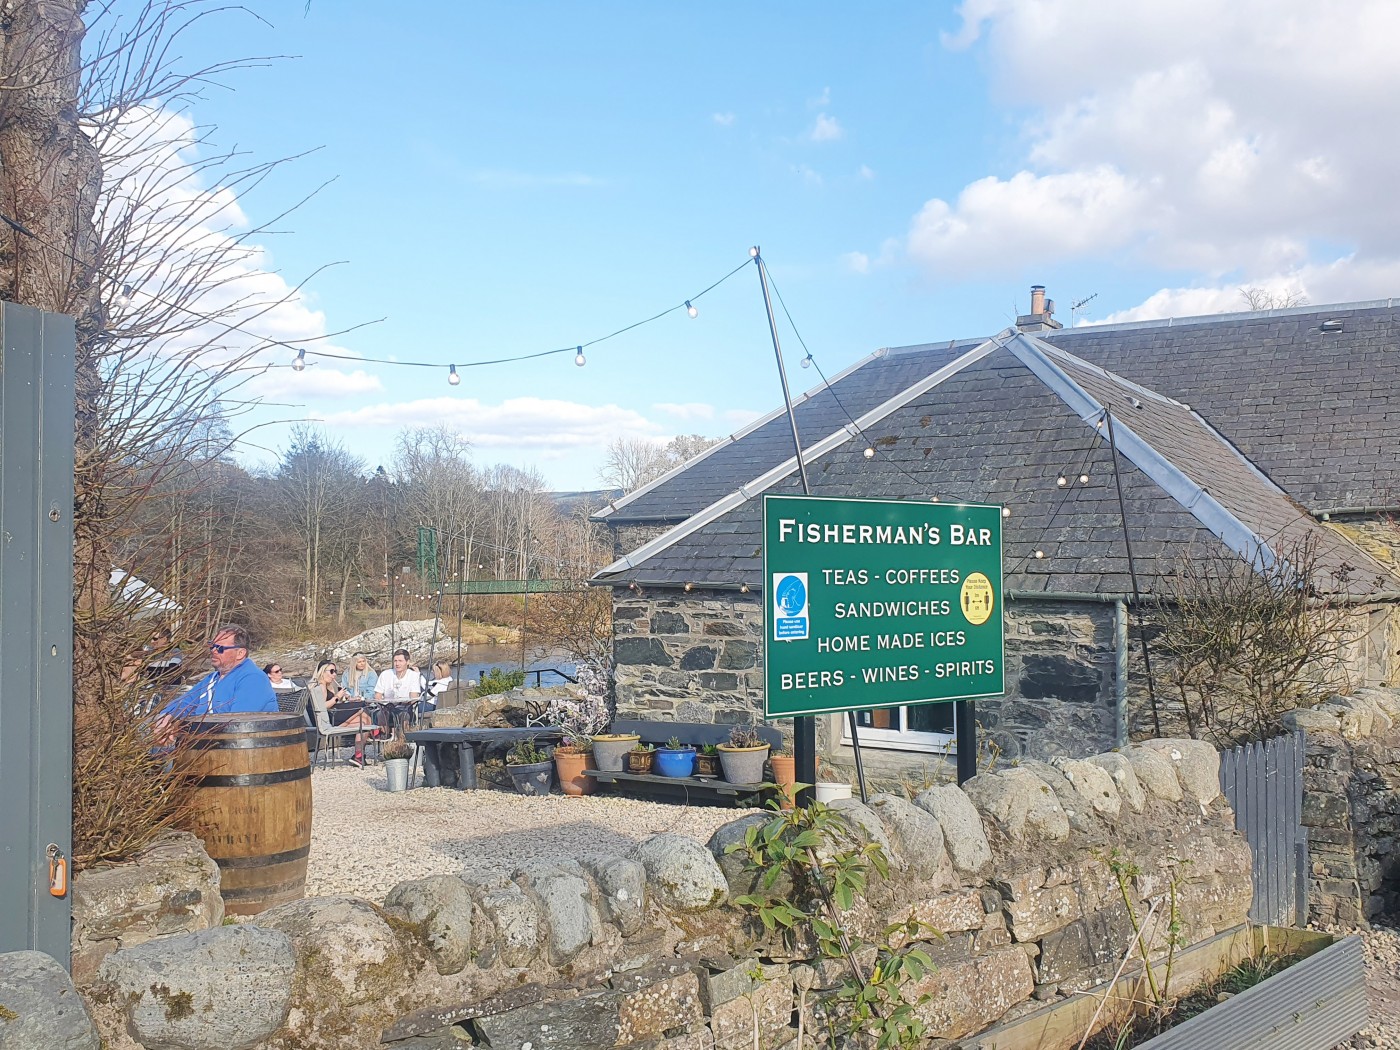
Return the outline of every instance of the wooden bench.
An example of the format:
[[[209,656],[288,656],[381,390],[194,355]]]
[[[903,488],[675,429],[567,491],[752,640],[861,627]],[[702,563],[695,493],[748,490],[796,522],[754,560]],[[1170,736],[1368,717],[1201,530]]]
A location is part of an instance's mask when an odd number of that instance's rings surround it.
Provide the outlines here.
[[[688,802],[703,801],[737,805],[757,805],[763,793],[753,785],[736,785],[719,778],[686,777],[682,778],[589,769],[587,773],[613,789],[648,795],[682,799]],[[608,730],[614,734],[638,734],[641,742],[663,747],[673,736],[688,746],[728,743],[731,726],[722,724],[616,719]],[[782,747],[782,734],[777,728],[761,725],[756,727],[760,739],[774,748]]]

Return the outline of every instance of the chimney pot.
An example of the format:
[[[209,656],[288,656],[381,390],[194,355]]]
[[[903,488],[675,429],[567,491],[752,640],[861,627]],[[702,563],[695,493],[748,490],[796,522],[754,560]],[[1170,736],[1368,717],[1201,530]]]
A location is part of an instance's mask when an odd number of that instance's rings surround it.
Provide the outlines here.
[[[1029,313],[1032,315],[1038,315],[1044,312],[1045,294],[1044,286],[1040,285],[1033,285],[1031,288],[1031,299]]]

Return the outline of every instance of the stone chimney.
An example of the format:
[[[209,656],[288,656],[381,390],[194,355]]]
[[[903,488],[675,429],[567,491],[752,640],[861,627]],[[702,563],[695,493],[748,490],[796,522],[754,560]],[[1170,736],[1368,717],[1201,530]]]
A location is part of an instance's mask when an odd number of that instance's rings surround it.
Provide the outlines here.
[[[1029,314],[1016,317],[1016,325],[1019,331],[1030,333],[1057,330],[1063,326],[1053,318],[1054,308],[1054,301],[1046,299],[1044,285],[1034,285],[1031,289],[1031,301]]]

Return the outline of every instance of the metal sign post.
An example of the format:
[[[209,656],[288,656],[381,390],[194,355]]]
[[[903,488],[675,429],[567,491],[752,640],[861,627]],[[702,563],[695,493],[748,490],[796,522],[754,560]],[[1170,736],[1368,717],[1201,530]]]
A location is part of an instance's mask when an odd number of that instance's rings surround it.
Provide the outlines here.
[[[1001,508],[996,506],[768,495],[764,499],[765,671],[765,718],[793,717],[1002,695],[1004,685]],[[964,734],[976,724],[970,711],[959,724],[959,762],[975,761],[975,743],[964,744]]]
[[[68,966],[71,930],[67,879],[71,852],[73,691],[72,687],[74,394],[75,337],[73,319],[7,303],[0,306],[0,577],[0,725],[0,881],[0,951],[40,950]]]

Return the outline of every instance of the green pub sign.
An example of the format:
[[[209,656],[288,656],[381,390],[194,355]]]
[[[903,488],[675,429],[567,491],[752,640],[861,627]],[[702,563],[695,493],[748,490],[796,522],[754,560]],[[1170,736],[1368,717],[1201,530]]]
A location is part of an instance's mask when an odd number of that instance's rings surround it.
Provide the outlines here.
[[[1002,510],[998,506],[768,495],[764,501],[765,662],[765,717],[774,718],[1001,695],[1004,687],[1004,641],[1002,607]]]

